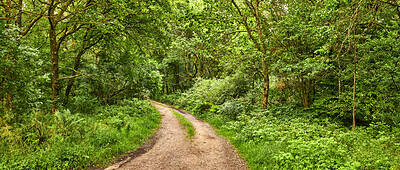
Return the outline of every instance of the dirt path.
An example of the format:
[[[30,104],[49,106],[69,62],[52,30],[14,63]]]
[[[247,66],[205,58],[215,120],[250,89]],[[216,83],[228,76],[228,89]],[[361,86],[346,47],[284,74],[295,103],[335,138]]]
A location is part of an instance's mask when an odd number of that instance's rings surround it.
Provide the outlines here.
[[[156,135],[156,140],[153,147],[147,152],[136,158],[124,161],[107,168],[108,169],[190,169],[248,169],[244,161],[240,159],[234,147],[214,132],[210,125],[197,119],[193,116],[185,112],[177,110],[175,110],[185,116],[193,125],[196,131],[195,134],[194,139],[191,143],[186,137],[186,132],[181,127],[176,118],[167,106],[160,103],[156,103],[152,104],[156,107],[162,116],[162,125]]]

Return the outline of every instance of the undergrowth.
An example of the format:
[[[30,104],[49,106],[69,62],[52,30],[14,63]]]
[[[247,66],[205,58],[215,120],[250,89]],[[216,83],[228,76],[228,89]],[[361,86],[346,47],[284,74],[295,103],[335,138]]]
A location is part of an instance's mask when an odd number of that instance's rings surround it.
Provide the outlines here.
[[[300,108],[293,104],[274,105],[265,110],[261,110],[259,103],[252,104],[252,100],[257,98],[250,88],[246,94],[233,93],[225,97],[226,91],[219,91],[214,89],[223,89],[227,84],[222,81],[232,81],[231,77],[226,80],[202,80],[186,93],[159,98],[174,105],[188,110],[199,118],[208,122],[217,129],[218,133],[226,136],[242,155],[251,169],[400,169],[400,128],[380,122],[373,122],[365,126],[357,126],[355,131],[338,119],[319,114],[313,110]]]
[[[195,130],[192,124],[189,120],[179,113],[171,109],[172,113],[175,115],[178,120],[180,125],[185,129],[187,134],[187,138],[190,138],[188,139],[193,140],[193,138],[195,134]]]
[[[191,111],[198,117],[208,122],[217,129],[217,132],[227,137],[230,141],[241,153],[251,169],[400,169],[400,140],[398,137],[400,134],[400,129],[381,123],[374,123],[367,127],[360,126],[354,131],[338,123],[333,122],[328,119],[314,119],[303,116],[285,116],[279,112],[288,108],[276,108],[271,111],[255,111],[241,114],[234,120],[211,109],[216,107],[212,106],[202,112]],[[301,110],[294,110],[291,112],[301,112]]]
[[[72,113],[68,110],[61,110],[53,115],[41,111],[37,111],[33,113],[23,122],[19,124],[8,124],[3,121],[1,126],[0,155],[0,169],[81,169],[88,168],[92,166],[105,166],[106,162],[110,162],[117,156],[129,151],[137,149],[146,139],[152,135],[154,131],[159,125],[161,117],[155,109],[146,101],[133,100],[135,101],[125,101],[119,105],[99,107],[93,110],[91,114],[86,114]]]

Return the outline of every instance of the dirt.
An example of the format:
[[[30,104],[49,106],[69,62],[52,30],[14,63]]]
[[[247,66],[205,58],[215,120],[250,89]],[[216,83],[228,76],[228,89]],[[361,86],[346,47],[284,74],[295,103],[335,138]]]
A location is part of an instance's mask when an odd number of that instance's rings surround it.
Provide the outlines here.
[[[209,124],[197,119],[196,117],[184,111],[176,109],[158,102],[154,102],[153,105],[155,106],[162,116],[162,122],[161,127],[153,138],[152,142],[142,149],[139,154],[134,154],[122,161],[107,168],[107,170],[116,169],[197,169],[248,169],[245,162],[239,157],[237,150],[224,139],[218,136],[210,126]],[[193,140],[189,140],[186,136],[185,130],[181,127],[171,109],[173,109],[187,118],[193,125],[196,131]]]

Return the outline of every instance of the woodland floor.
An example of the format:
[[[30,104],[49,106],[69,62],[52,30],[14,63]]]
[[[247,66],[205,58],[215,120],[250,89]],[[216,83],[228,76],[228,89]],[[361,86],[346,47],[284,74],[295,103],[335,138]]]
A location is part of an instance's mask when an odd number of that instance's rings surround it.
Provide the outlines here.
[[[239,156],[236,149],[225,140],[217,135],[208,123],[203,122],[187,112],[156,102],[152,104],[155,106],[162,116],[162,123],[160,128],[152,139],[152,142],[139,149],[138,153],[126,158],[122,161],[107,168],[107,170],[116,169],[248,169],[245,162]],[[195,135],[192,141],[187,138],[185,130],[181,126],[175,116],[171,111],[172,109],[186,117],[193,125],[195,129]]]

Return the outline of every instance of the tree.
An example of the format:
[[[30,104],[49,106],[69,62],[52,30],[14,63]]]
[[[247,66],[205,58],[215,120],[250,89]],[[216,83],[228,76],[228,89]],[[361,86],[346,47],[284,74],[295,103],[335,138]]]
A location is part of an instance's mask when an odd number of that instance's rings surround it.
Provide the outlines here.
[[[243,26],[239,28],[245,30],[240,30],[241,32],[245,31],[253,43],[255,49],[257,49],[260,54],[259,63],[261,63],[264,86],[262,108],[264,109],[268,107],[269,101],[268,101],[270,85],[270,77],[272,57],[275,50],[273,46],[275,40],[273,39],[274,35],[273,26],[272,28],[271,22],[279,17],[280,11],[284,6],[278,2],[267,3],[267,2],[255,0],[256,1],[238,1],[233,0],[229,1],[224,1],[220,2],[225,10],[224,12],[231,18],[228,19],[233,19]]]
[[[171,43],[167,45],[169,49],[165,54],[165,56],[159,60],[162,64],[165,77],[163,86],[166,93],[173,92],[180,90],[182,92],[187,88],[192,86],[196,78],[213,78],[219,76],[222,71],[219,65],[220,57],[217,53],[221,51],[221,49],[216,47],[220,46],[229,38],[225,37],[221,37],[217,34],[211,34],[215,31],[220,31],[219,24],[218,22],[213,22],[210,18],[209,11],[205,10],[204,3],[196,1],[176,1],[171,4],[174,10],[169,15],[169,25],[167,30],[170,34]]]
[[[49,32],[51,61],[52,65],[51,69],[52,77],[52,81],[51,85],[52,89],[52,98],[53,102],[52,113],[53,113],[57,110],[58,100],[60,89],[59,81],[64,78],[60,79],[59,72],[59,55],[60,47],[64,40],[70,35],[74,34],[82,28],[88,25],[95,24],[102,24],[110,21],[116,18],[104,16],[108,13],[109,9],[101,9],[106,6],[106,2],[98,1],[76,1],[72,0],[61,2],[54,0],[50,0],[47,4],[47,15],[49,23]],[[93,11],[96,11],[97,8],[101,11],[100,16],[93,15]]]

